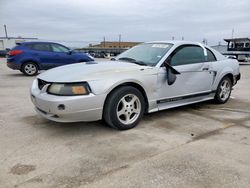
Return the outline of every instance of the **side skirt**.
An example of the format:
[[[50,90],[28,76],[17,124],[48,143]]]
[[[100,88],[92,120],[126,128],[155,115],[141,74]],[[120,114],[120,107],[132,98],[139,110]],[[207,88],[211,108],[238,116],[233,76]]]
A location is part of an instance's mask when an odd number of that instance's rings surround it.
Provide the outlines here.
[[[158,110],[162,110],[172,108],[186,105],[196,103],[213,99],[215,95],[215,92],[211,92],[207,93],[202,93],[190,95],[179,97],[170,98],[158,100],[157,102],[158,108]]]

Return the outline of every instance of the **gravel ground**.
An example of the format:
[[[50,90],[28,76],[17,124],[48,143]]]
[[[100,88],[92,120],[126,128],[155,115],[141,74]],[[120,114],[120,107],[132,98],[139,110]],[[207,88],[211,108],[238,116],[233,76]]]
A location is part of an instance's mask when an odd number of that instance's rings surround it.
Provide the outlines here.
[[[0,166],[0,187],[7,188],[11,187],[30,188],[42,187],[55,188],[64,187],[68,188],[85,187],[155,187],[190,187],[194,188],[207,187],[250,187],[250,65],[241,65],[242,78],[232,93],[232,97],[229,102],[223,105],[215,105],[210,102],[201,103],[150,114],[145,116],[139,126],[132,130],[120,132],[107,127],[101,121],[89,123],[74,123],[64,124],[52,122],[39,117],[35,112],[29,96],[29,89],[34,77],[26,77],[18,71],[13,71],[6,67],[5,59],[0,59]]]

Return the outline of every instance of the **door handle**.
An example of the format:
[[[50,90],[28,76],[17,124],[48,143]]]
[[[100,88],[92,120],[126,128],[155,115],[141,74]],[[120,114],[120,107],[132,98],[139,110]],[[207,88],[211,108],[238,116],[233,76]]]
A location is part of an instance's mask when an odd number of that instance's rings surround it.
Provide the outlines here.
[[[208,71],[210,68],[210,66],[206,64],[202,67],[202,71]]]
[[[206,67],[202,68],[202,71],[208,71],[209,69],[209,67]]]

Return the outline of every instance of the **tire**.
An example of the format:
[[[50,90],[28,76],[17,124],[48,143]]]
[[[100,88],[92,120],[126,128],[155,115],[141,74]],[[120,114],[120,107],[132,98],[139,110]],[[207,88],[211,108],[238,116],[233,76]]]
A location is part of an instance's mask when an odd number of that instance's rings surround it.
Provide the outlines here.
[[[28,76],[32,76],[37,75],[38,71],[38,67],[36,63],[32,62],[27,62],[23,64],[21,68],[21,72]]]
[[[110,126],[117,129],[122,130],[127,130],[135,127],[143,117],[145,110],[145,100],[141,92],[137,89],[133,87],[129,86],[123,86],[113,91],[107,99],[105,103],[103,117],[104,121]]]
[[[222,104],[226,103],[229,99],[231,94],[232,88],[232,81],[227,77],[223,77],[218,86],[216,92],[214,99],[214,101],[218,104]]]

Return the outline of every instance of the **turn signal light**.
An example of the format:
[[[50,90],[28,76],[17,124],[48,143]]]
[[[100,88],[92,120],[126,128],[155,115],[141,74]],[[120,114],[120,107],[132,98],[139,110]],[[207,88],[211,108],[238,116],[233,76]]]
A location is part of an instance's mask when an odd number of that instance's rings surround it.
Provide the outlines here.
[[[73,86],[72,89],[72,93],[77,94],[83,94],[87,93],[86,89],[82,86]]]

